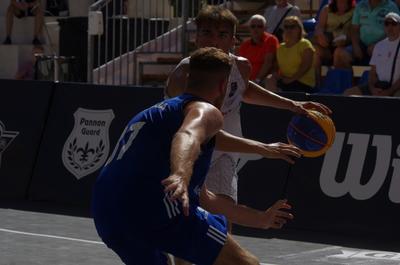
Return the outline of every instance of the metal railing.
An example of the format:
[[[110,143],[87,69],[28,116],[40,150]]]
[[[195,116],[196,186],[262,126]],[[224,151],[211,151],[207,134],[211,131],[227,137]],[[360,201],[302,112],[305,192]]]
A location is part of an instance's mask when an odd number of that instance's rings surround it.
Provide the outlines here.
[[[89,7],[88,58],[88,73],[87,78],[88,82],[125,85],[135,83],[137,72],[137,55],[142,54],[151,54],[155,53],[176,54],[183,56],[187,53],[189,34],[188,26],[203,4],[226,4],[227,0],[99,0]]]

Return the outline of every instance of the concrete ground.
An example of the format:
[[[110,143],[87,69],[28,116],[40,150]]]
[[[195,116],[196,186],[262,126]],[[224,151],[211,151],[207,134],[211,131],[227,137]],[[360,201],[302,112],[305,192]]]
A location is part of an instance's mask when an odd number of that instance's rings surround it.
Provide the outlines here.
[[[118,257],[102,243],[96,233],[92,220],[87,217],[82,217],[78,212],[65,209],[61,211],[55,206],[38,206],[4,205],[0,203],[0,265],[96,265],[122,264]],[[309,265],[327,264],[332,265],[340,264],[353,265],[373,265],[400,264],[400,244],[385,244],[385,242],[373,241],[330,235],[326,235],[285,230],[273,231],[268,238],[261,238],[235,235],[236,239],[246,248],[258,256],[263,265],[271,264],[280,265],[290,265],[294,264]]]

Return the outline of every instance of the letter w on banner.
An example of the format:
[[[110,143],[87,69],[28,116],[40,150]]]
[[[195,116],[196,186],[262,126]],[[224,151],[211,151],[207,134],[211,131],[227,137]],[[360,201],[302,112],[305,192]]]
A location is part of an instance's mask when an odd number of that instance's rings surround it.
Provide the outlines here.
[[[74,114],[75,123],[71,133],[70,134],[64,145],[62,153],[62,161],[67,170],[73,174],[78,179],[93,173],[103,165],[108,157],[110,144],[109,143],[109,128],[114,117],[114,113],[111,109],[103,110],[93,110],[78,108]]]

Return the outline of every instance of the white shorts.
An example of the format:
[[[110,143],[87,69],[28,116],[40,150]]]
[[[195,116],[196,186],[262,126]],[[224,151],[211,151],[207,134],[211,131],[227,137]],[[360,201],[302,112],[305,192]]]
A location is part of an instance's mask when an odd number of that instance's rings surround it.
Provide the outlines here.
[[[205,182],[208,189],[215,194],[220,194],[228,196],[237,202],[237,191],[238,177],[236,169],[237,160],[234,157],[226,153],[224,153],[212,162]]]

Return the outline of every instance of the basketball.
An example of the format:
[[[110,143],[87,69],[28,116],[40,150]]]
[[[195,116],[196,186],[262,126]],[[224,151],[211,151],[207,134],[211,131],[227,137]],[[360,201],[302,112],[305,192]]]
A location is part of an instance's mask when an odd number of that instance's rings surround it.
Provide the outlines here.
[[[300,149],[303,156],[308,157],[316,157],[324,155],[334,142],[336,130],[334,123],[330,117],[317,111],[309,110],[307,114],[298,114],[292,117],[287,129],[287,138],[289,143],[294,145]]]

